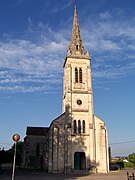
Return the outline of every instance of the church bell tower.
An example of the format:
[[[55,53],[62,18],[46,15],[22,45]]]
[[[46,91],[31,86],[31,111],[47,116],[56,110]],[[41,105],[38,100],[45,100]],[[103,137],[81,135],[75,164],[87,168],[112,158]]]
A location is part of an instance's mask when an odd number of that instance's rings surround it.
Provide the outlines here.
[[[91,116],[90,120],[92,124],[93,107],[92,86],[91,76],[90,57],[88,50],[87,49],[85,54],[84,49],[80,33],[80,31],[77,14],[76,6],[75,5],[74,12],[74,16],[72,32],[71,39],[68,49],[67,55],[65,59],[64,66],[64,82],[63,103],[63,113],[68,105],[71,114],[78,114],[78,112],[87,115]]]

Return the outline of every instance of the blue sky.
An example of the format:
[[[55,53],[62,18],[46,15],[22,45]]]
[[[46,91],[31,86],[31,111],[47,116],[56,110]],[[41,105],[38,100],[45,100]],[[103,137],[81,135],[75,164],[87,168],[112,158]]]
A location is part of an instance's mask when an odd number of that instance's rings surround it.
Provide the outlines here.
[[[72,0],[6,0],[0,0],[0,120],[1,124],[0,129],[0,147],[10,148],[13,144],[12,137],[13,133],[20,133],[22,141],[25,136],[26,126],[48,126],[52,120],[61,114],[62,105],[61,101],[63,88],[63,65],[67,50],[70,41],[72,25],[74,1]],[[77,0],[77,8],[82,39],[85,49],[88,48],[92,59],[91,59],[93,82],[94,106],[94,111],[97,116],[104,120],[109,132],[109,144],[111,144],[112,152],[113,156],[120,155],[127,155],[135,151],[135,69],[135,0]],[[134,141],[129,143],[120,143]]]

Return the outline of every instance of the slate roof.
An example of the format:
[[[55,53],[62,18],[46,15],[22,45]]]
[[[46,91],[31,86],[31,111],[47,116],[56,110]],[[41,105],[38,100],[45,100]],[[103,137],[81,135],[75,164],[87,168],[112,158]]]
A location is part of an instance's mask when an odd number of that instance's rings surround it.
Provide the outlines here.
[[[27,135],[43,135],[43,136],[47,134],[49,129],[48,127],[27,127],[26,134]]]

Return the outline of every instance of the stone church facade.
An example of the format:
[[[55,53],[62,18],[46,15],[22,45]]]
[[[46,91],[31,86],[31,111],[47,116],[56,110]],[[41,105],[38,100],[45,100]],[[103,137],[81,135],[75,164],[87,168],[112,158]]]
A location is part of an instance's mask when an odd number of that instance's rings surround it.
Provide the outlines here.
[[[63,105],[63,111],[61,115],[51,122],[50,126],[46,128],[27,127],[27,135],[24,140],[24,149],[23,166],[28,168],[37,166],[42,167],[48,170],[48,172],[59,173],[67,173],[75,171],[92,171],[100,173],[105,173],[109,172],[108,147],[108,134],[107,129],[104,122],[95,115],[93,111],[93,100],[92,81],[91,68],[90,64],[91,60],[88,50],[84,51],[83,43],[81,37],[76,7],[75,5],[74,11],[74,15],[72,31],[71,40],[68,49],[64,64],[64,82],[63,97],[62,101]]]

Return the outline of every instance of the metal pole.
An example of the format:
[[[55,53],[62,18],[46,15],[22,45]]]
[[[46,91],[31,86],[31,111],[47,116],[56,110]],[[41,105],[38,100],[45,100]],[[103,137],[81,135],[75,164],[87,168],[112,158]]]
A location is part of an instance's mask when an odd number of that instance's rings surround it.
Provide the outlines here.
[[[16,155],[16,146],[17,142],[14,142],[15,147],[14,148],[14,156],[13,167],[12,176],[12,180],[14,180],[15,169],[15,165]]]

